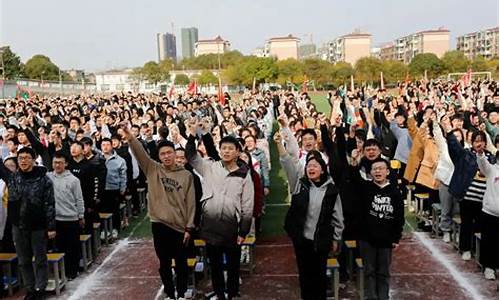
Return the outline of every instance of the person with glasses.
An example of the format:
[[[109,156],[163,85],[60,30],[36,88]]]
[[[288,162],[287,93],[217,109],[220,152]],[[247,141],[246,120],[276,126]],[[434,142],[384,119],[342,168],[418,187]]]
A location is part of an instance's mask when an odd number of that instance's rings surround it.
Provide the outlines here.
[[[19,260],[19,265],[27,293],[24,299],[45,299],[45,290],[48,280],[47,243],[47,238],[51,239],[55,237],[55,205],[53,184],[47,175],[46,167],[35,166],[36,153],[32,148],[24,147],[18,151],[17,161],[19,167],[18,171],[13,172],[6,168],[4,164],[0,161],[0,178],[6,182],[9,191],[8,208],[8,220],[12,225],[13,238]]]
[[[361,154],[353,150],[351,165],[348,170],[351,181],[358,185],[359,197],[357,197],[360,225],[360,251],[365,267],[365,293],[366,299],[389,299],[390,267],[393,249],[397,249],[402,235],[404,221],[404,206],[403,197],[397,185],[389,180],[390,168],[388,161],[380,157],[372,160],[370,171],[370,179],[366,180],[362,178],[358,167]]]

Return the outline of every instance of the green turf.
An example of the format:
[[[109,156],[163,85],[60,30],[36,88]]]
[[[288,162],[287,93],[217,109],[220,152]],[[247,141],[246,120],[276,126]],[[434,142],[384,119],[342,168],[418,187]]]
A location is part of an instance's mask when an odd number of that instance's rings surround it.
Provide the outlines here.
[[[129,226],[123,230],[120,234],[120,238],[130,237],[135,239],[146,238],[150,238],[152,237],[150,221],[148,216],[146,212],[142,212],[138,217],[129,218]]]

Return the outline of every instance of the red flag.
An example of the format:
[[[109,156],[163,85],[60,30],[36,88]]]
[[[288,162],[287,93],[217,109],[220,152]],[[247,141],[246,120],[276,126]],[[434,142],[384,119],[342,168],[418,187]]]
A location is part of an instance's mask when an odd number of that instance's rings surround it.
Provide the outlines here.
[[[222,83],[220,77],[219,78],[218,93],[218,97],[220,104],[224,106],[226,101],[225,100],[224,94],[222,88]]]
[[[170,100],[173,96],[175,91],[175,86],[173,83],[170,88],[168,96]]]
[[[466,86],[470,85],[470,84],[472,80],[472,70],[470,69],[461,77],[460,81],[464,84],[462,85]]]
[[[307,93],[308,89],[307,85],[308,83],[307,77],[305,75],[304,77],[304,81],[302,85],[302,89],[301,92],[303,93]]]
[[[186,93],[189,94],[197,94],[197,85],[196,81],[192,81],[194,82],[190,82],[187,88]]]

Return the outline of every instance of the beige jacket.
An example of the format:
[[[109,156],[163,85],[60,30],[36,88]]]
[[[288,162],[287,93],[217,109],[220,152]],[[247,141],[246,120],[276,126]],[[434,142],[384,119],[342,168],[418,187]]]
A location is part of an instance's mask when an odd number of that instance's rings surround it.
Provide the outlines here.
[[[148,211],[151,221],[162,223],[179,232],[183,232],[194,228],[195,205],[195,195],[192,174],[180,166],[171,171],[167,170],[162,164],[150,158],[139,141],[135,137],[130,143],[130,147],[137,160],[140,167],[147,177],[148,189]]]

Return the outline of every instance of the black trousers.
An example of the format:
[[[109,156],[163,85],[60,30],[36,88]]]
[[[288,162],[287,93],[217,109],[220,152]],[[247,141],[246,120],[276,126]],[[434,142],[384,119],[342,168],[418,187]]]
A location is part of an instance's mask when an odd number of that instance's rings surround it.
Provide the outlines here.
[[[298,266],[300,287],[301,291],[301,298],[304,300],[322,300],[326,299],[327,283],[326,267],[328,255],[328,253],[318,253],[314,248],[313,241],[305,239],[300,240],[302,241],[293,241],[297,265]]]
[[[241,257],[241,246],[235,244],[231,246],[221,246],[211,245],[207,243],[206,247],[207,253],[207,258],[209,259],[210,265],[212,286],[219,300],[226,299],[224,294],[226,290],[226,286],[224,278],[224,254],[226,259],[227,279],[227,291],[229,299],[231,299],[238,296],[239,292],[240,259]]]
[[[171,263],[172,259],[175,259],[176,286],[178,296],[182,298],[187,290],[188,267],[187,264],[187,250],[183,244],[184,234],[174,230],[166,225],[156,222],[152,222],[152,229],[155,252],[160,262],[160,266],[159,271],[162,282],[164,286],[164,293],[170,298],[175,299],[175,291],[171,269],[172,267]]]
[[[392,248],[384,248],[376,247],[365,241],[360,241],[360,251],[365,267],[365,295],[366,299],[373,299],[384,300],[389,299],[390,267],[392,259]]]
[[[499,230],[498,226],[500,218],[483,212],[481,214],[481,237],[480,258],[480,262],[484,269],[485,268],[497,269],[499,265],[499,259],[498,255],[499,251]]]
[[[459,247],[461,251],[470,251],[472,247],[473,232],[479,232],[480,230],[479,225],[480,227],[479,219],[481,215],[482,207],[482,203],[476,201],[462,200],[460,203],[460,211],[461,221],[459,243]]]
[[[79,263],[81,254],[80,247],[80,241],[79,237],[80,229],[78,221],[56,221],[56,246],[59,252],[65,253],[64,262],[65,260],[65,271],[67,276],[71,278],[76,277],[79,269]]]
[[[113,229],[120,231],[121,226],[121,222],[119,206],[120,205],[121,195],[119,190],[105,190],[103,198],[101,202],[101,211],[99,212],[106,213],[113,213]]]

